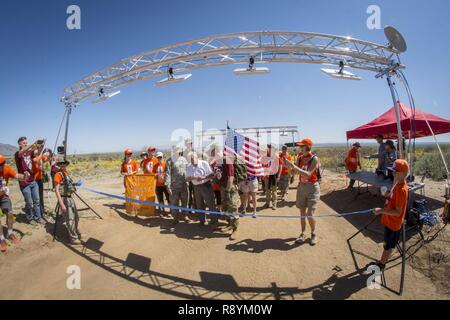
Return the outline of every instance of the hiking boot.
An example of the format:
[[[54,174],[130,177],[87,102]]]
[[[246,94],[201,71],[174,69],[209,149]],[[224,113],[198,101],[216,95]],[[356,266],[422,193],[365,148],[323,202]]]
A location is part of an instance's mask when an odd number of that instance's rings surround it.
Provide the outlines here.
[[[0,241],[0,251],[2,252],[6,252],[7,248],[7,244],[5,240],[1,240],[3,241]]]
[[[305,237],[303,233],[295,240],[296,245],[297,244],[303,244],[305,241]]]
[[[253,211],[252,218],[257,218],[257,214],[256,211],[257,210]]]
[[[229,240],[232,241],[236,239],[237,225],[235,225],[232,227],[232,231],[229,237]]]
[[[13,234],[12,234],[8,236],[8,240],[14,244],[17,244],[21,241]]]
[[[314,233],[313,235],[312,233],[310,241],[310,245],[313,246],[317,244],[318,240],[317,241],[317,237]]]
[[[72,239],[70,242],[71,245],[80,245],[81,243],[82,242],[78,239]]]

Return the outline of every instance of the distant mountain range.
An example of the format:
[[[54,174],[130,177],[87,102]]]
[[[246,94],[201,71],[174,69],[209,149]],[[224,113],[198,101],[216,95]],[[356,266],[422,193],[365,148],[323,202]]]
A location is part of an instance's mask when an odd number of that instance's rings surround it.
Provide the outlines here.
[[[14,154],[18,149],[17,147],[7,144],[0,143],[0,154],[4,156],[9,156],[7,157],[14,155]]]

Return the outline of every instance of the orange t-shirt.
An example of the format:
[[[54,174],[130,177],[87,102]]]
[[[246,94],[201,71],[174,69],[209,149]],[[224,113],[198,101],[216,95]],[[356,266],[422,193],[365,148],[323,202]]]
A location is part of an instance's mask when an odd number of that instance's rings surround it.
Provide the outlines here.
[[[134,160],[130,160],[127,164],[125,161],[122,163],[121,169],[121,173],[128,174],[137,173],[139,168],[137,163]]]
[[[360,166],[358,151],[356,148],[353,148],[349,150],[346,158],[345,161],[346,168],[350,171],[356,171],[358,167],[359,166]]]
[[[283,166],[283,161],[282,154],[281,152],[279,157],[280,159],[280,164],[282,167],[281,171],[281,175],[285,175],[289,174],[289,168],[287,166]],[[292,161],[292,157],[287,151],[286,153],[286,158],[288,161]]]
[[[32,164],[32,168],[33,176],[36,181],[38,181],[42,180],[42,166],[43,162],[47,161],[47,157],[44,155],[42,155],[42,159],[40,161],[36,159],[39,157],[35,157],[33,160]]]
[[[308,171],[309,169],[311,159],[314,155],[310,152],[305,155],[301,155],[298,160],[298,167],[303,170]],[[314,172],[310,178],[308,179],[304,178],[301,174],[300,177],[300,182],[303,183],[314,183],[318,181],[317,171],[317,167]]]
[[[0,186],[6,186],[6,185],[10,178],[11,179],[15,178],[17,174],[18,173],[9,166],[5,164],[2,170],[0,170]]]
[[[62,184],[64,180],[64,176],[63,176],[62,172],[58,171],[60,172],[57,172],[54,176],[54,181],[55,185],[57,185]]]
[[[157,164],[158,164],[158,160],[154,157],[143,160],[141,163],[141,168],[142,168],[144,173],[146,174],[150,174],[154,173],[154,169]]]
[[[160,187],[164,186],[164,177],[166,168],[166,164],[165,160],[162,160],[160,164],[157,160],[156,164],[153,167],[153,172],[156,176],[156,186]]]
[[[405,217],[406,212],[408,203],[408,185],[405,183],[395,185],[391,192],[384,208],[386,210],[390,210],[401,209],[401,214],[397,216],[385,215],[383,214],[381,220],[382,224],[393,231],[398,231],[400,230]]]

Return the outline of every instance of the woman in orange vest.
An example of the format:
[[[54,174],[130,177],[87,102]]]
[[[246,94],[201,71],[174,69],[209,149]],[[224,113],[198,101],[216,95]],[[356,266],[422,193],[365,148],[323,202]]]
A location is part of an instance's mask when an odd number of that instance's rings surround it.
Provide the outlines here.
[[[345,159],[345,165],[350,174],[356,172],[358,167],[361,169],[361,165],[360,158],[359,149],[361,148],[361,144],[359,142],[355,142],[357,143],[354,143],[352,148],[348,151],[347,157]],[[352,179],[351,178],[350,183],[348,188],[351,189],[353,188],[355,182],[356,181]]]
[[[316,209],[320,199],[319,170],[319,158],[315,155],[312,154],[311,149],[313,145],[313,141],[311,139],[307,138],[296,144],[301,148],[301,155],[297,160],[298,166],[284,158],[283,160],[285,165],[289,166],[292,170],[300,175],[299,184],[297,190],[297,197],[296,201],[302,218],[301,221],[301,235],[294,241],[298,244],[305,242],[305,237],[304,233],[306,228],[306,218],[307,218],[311,231],[311,235],[310,244],[314,246],[317,242],[317,237],[315,232],[316,226],[316,221],[312,217]]]
[[[132,154],[133,154],[131,149],[126,149],[124,152],[124,156],[125,156],[121,166],[121,175],[124,176],[124,187],[125,185],[125,178],[126,176],[135,174],[138,172],[139,168],[138,164],[132,159]]]

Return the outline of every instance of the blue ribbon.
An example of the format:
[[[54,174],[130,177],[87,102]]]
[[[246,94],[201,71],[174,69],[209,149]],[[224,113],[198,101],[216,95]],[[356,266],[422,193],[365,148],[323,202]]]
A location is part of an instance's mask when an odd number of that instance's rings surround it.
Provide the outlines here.
[[[289,216],[267,215],[245,214],[223,212],[203,210],[162,204],[124,197],[106,193],[88,188],[84,189],[88,191],[97,194],[116,199],[145,205],[182,211],[189,212],[202,213],[210,215],[220,215],[241,217],[266,218],[298,219],[316,218],[339,218],[347,216],[362,214],[368,214],[374,211],[371,209],[367,210],[344,213],[338,214],[318,215],[314,216],[303,216],[295,215]]]

